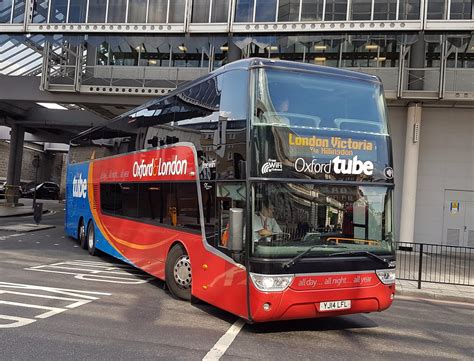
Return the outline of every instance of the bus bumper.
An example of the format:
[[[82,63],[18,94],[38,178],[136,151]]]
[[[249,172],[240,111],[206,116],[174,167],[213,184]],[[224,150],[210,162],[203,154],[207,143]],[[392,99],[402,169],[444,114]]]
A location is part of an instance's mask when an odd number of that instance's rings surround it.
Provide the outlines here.
[[[251,321],[258,322],[311,318],[328,317],[358,313],[365,313],[382,311],[388,308],[392,304],[395,291],[395,284],[386,285],[379,282],[378,284],[364,287],[355,287],[339,289],[303,290],[296,290],[291,288],[291,286],[282,292],[265,292],[259,291],[251,282],[250,287],[250,303]],[[344,301],[350,300],[350,309],[326,311],[321,310],[320,303],[330,301]]]

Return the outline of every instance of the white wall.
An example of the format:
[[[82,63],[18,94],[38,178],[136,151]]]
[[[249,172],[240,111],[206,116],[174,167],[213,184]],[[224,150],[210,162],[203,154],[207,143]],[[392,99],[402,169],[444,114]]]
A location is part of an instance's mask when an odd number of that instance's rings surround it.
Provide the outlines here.
[[[474,191],[474,109],[448,108],[432,107],[424,104],[422,113],[416,207],[415,228],[414,242],[441,244],[443,231],[443,210],[445,190],[453,190]],[[395,236],[398,241],[400,221],[404,150],[405,142],[407,108],[391,106],[389,110],[389,122],[392,138],[395,175],[395,219],[396,229]]]
[[[415,238],[416,242],[431,243],[442,243],[444,194],[446,190],[474,191],[474,109],[432,108],[425,106],[423,110],[421,131],[419,169],[418,175]]]

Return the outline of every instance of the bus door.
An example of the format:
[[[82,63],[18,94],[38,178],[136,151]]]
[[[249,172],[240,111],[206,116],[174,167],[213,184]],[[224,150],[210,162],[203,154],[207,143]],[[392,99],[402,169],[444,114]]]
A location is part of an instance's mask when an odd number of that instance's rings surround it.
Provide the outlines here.
[[[232,207],[245,209],[245,182],[227,182],[222,184],[209,182],[201,186],[205,220],[206,238],[206,253],[201,257],[195,257],[196,261],[193,261],[193,295],[211,304],[247,319],[247,280],[243,257],[239,260],[232,259],[232,252],[228,249],[229,243],[229,234],[228,230],[230,210]],[[214,199],[211,212],[205,206],[210,204],[209,199]],[[206,217],[206,214],[211,214],[211,217]]]

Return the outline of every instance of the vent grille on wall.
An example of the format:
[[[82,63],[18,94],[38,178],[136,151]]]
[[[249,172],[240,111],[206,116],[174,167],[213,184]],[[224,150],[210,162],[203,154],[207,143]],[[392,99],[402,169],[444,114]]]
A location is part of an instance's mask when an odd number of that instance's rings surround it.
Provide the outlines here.
[[[447,232],[447,244],[450,245],[459,246],[460,230],[458,229],[449,229],[448,227]]]

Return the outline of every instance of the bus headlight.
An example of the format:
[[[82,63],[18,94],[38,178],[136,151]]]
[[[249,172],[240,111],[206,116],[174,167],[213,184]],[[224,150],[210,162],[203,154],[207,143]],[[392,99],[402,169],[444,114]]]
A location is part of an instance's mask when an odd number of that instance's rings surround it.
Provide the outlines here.
[[[387,269],[383,270],[377,270],[376,273],[381,282],[385,284],[391,284],[395,283],[396,276],[395,278],[396,270],[394,269]]]
[[[250,273],[250,276],[255,287],[259,290],[265,292],[273,292],[282,291],[286,289],[291,283],[295,275],[264,275],[260,274]]]

